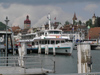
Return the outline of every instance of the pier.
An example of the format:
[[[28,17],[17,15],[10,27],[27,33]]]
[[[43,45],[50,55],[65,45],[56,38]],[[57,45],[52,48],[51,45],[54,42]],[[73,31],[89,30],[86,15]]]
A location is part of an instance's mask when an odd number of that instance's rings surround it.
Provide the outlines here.
[[[100,72],[92,72],[90,73],[77,73],[65,74],[47,74],[50,75],[100,75]]]
[[[5,57],[0,57],[0,66],[1,70],[0,68],[0,74],[4,74],[5,75],[5,74],[9,75],[10,73],[10,75],[17,74],[17,75],[22,74],[26,74],[24,75],[29,74],[27,75],[31,74],[36,75],[34,74],[39,74],[52,73],[54,69],[54,66],[52,62],[51,66],[49,63],[49,67],[52,67],[52,70],[43,68],[44,67],[43,62],[43,61],[45,58],[36,57],[32,56],[28,56],[24,57],[24,65],[20,64],[19,66],[19,62],[20,60],[23,61],[23,59],[19,59],[19,57],[8,57],[8,59]],[[51,62],[53,60],[50,59],[48,59],[46,60]],[[6,62],[7,60],[8,62],[9,63]]]
[[[8,53],[12,52],[14,55],[15,50],[14,48],[11,48],[14,46],[12,42],[13,41],[10,41],[10,42],[8,45],[8,35],[11,37],[12,33],[10,32],[11,33],[6,32],[8,33],[1,32],[0,34],[3,34],[1,35],[3,39],[4,38],[5,38],[5,34],[7,36],[6,39],[6,41],[5,40],[5,39],[1,42],[3,43],[1,45],[0,43],[0,47],[4,47],[1,49],[1,54],[2,54],[4,55],[0,57],[0,75],[15,75],[13,74],[22,75],[28,75],[33,74],[31,75],[41,74],[52,73],[56,70],[53,69],[55,69],[54,65],[55,67],[55,61],[54,61],[51,59],[41,58],[43,57],[28,56],[26,55],[27,53],[26,43],[25,42],[21,42],[21,46],[17,46],[19,47],[16,49],[18,52],[18,55],[20,55],[16,57],[15,55],[10,56],[12,57],[8,56]],[[46,64],[44,65],[43,61],[45,60],[49,61],[53,64],[50,64],[50,63],[46,65]],[[7,40],[6,46],[4,45],[5,43]],[[47,66],[49,66],[48,68],[44,68]],[[11,44],[10,48],[9,46],[10,43]],[[13,40],[11,39],[9,40]]]

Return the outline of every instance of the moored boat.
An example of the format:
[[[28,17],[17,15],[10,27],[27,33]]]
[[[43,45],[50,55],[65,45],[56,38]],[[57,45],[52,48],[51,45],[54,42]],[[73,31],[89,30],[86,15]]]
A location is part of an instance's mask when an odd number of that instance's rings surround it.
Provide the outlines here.
[[[43,53],[46,52],[47,49],[48,53],[54,53],[54,52],[58,54],[67,54],[71,55],[73,48],[73,43],[74,42],[70,41],[70,37],[66,36],[62,36],[62,30],[58,29],[51,28],[50,22],[51,24],[50,19],[50,14],[48,15],[49,23],[48,21],[49,25],[49,29],[47,31],[46,29],[44,30],[39,31],[35,33],[31,33],[22,35],[22,39],[18,41],[21,42],[26,42],[27,44],[27,49],[31,49],[35,52],[39,52],[40,49],[42,53],[43,51]]]

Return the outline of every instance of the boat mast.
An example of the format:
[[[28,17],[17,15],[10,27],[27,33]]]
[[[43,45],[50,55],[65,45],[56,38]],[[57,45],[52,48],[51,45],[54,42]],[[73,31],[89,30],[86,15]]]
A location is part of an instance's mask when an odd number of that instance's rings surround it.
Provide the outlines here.
[[[49,31],[51,28],[51,24],[49,23],[51,23],[50,12],[48,15],[48,18],[49,22],[48,20],[49,27]]]

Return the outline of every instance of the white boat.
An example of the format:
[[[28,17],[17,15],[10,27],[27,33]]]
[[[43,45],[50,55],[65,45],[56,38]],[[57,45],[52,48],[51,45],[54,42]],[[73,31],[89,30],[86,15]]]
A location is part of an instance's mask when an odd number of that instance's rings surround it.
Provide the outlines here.
[[[26,34],[22,35],[22,39],[18,41],[21,42],[26,42],[27,46],[27,49],[32,49],[35,51],[33,52],[38,52],[40,46],[41,50],[41,52],[44,52],[45,54],[45,48],[48,47],[48,51],[49,53],[53,53],[53,49],[55,48],[55,53],[60,54],[71,54],[73,49],[73,42],[70,41],[69,37],[63,36],[62,35],[62,30],[54,29],[50,29],[52,30],[47,30],[36,32],[38,33]]]
[[[42,30],[38,32],[30,34],[31,33],[22,35],[22,39],[18,41],[21,42],[27,42],[27,44],[28,46],[31,45],[31,47],[35,52],[39,52],[40,49],[41,51],[42,52],[46,52],[47,49],[48,53],[54,53],[54,52],[58,54],[67,54],[71,55],[73,48],[73,42],[68,41],[70,40],[70,37],[64,36],[62,36],[62,30],[56,29],[51,28],[50,23],[50,15],[48,16],[49,20],[49,29],[47,30]],[[28,48],[30,47],[26,47]],[[35,37],[32,37],[33,36]]]
[[[69,37],[62,36],[62,31],[60,30],[50,29],[52,30],[47,30],[38,32],[36,37],[34,39],[34,46],[31,46],[35,49],[38,50],[39,46],[41,48],[41,52],[45,52],[46,45],[48,47],[48,51],[49,53],[53,53],[53,48],[55,48],[55,53],[64,54],[71,54],[73,49],[73,43],[69,41]]]

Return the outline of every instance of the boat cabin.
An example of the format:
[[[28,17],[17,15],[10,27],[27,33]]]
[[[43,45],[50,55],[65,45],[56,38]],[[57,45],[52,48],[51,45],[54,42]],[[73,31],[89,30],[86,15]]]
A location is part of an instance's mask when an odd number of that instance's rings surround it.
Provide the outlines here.
[[[40,36],[50,36],[55,35],[53,36],[57,35],[61,35],[62,33],[62,31],[60,30],[47,30],[38,32],[37,33],[38,38]]]

